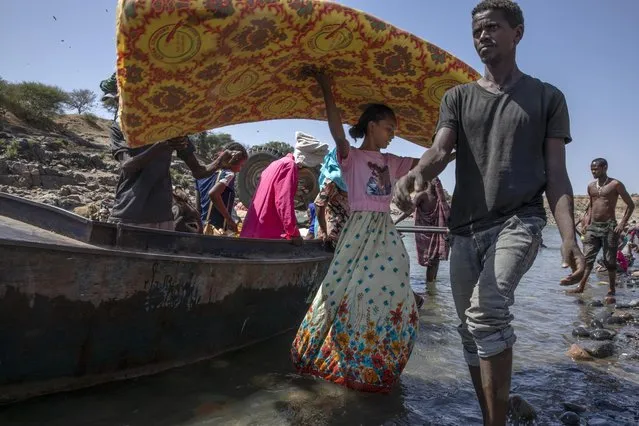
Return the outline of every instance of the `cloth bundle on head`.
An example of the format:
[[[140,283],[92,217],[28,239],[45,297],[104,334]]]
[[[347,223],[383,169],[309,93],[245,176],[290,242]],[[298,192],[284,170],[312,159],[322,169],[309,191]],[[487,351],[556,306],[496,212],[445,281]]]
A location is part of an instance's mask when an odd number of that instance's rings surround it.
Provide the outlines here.
[[[319,140],[310,135],[300,132],[296,132],[295,138],[296,142],[294,153],[295,163],[307,167],[314,167],[322,163],[328,151],[328,145],[319,141]]]

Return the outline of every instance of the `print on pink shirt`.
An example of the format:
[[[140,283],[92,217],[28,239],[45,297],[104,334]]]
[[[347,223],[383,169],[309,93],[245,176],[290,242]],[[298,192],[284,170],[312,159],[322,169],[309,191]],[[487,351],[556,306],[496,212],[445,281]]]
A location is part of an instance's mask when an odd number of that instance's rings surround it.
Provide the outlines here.
[[[368,180],[366,187],[366,194],[371,195],[382,196],[391,194],[391,179],[388,165],[380,166],[372,162],[367,162],[368,166],[371,172],[371,176]]]

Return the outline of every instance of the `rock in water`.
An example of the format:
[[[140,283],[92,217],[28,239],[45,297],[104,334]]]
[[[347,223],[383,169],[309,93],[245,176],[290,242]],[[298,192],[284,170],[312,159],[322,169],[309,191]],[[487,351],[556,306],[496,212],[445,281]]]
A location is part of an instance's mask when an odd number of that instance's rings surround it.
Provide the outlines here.
[[[566,355],[572,358],[573,360],[578,361],[589,361],[593,359],[591,355],[585,350],[577,344],[573,344],[567,352]]]
[[[594,340],[602,341],[603,340],[612,340],[616,334],[613,332],[609,330],[603,329],[596,329],[590,332],[590,337]]]
[[[621,310],[630,309],[633,307],[630,304],[618,303],[615,305],[615,309],[617,310]]]
[[[600,329],[604,327],[603,322],[597,319],[595,319],[591,321],[590,326],[595,329]]]
[[[625,314],[620,315],[620,319],[621,318],[626,322],[631,322],[634,320],[634,316],[632,314],[628,313],[623,313]]]
[[[559,419],[564,425],[579,425],[580,423],[580,416],[574,412],[568,411],[562,414]]]
[[[569,411],[577,413],[585,412],[586,408],[582,406],[575,403],[569,402],[563,402],[562,404],[567,411]]]
[[[639,307],[639,299],[635,299],[633,300],[628,304],[632,307],[633,308]]]
[[[588,306],[593,307],[603,307],[604,305],[602,301],[597,300],[594,300],[588,304],[590,305]]]
[[[537,416],[535,409],[525,400],[521,396],[517,394],[512,394],[509,399],[509,409],[508,413],[513,422],[524,421],[533,421]]]
[[[626,323],[626,321],[623,317],[619,316],[614,316],[614,315],[605,320],[605,324],[610,325],[622,325]]]
[[[614,355],[615,350],[613,342],[605,342],[603,343],[598,343],[584,348],[586,351],[588,353],[594,357],[600,359],[609,357]]]
[[[583,326],[579,326],[574,329],[573,328],[572,335],[577,337],[586,338],[590,337],[590,331],[584,327]]]
[[[612,313],[610,311],[606,310],[599,312],[595,315],[593,316],[593,320],[597,320],[603,322],[607,319],[612,316]]]

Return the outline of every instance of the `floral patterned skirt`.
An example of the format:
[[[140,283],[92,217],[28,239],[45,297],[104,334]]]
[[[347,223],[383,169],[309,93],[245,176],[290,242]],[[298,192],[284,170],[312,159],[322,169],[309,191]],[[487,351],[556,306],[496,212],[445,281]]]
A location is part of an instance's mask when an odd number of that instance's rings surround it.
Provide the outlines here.
[[[295,365],[301,373],[313,375],[355,389],[373,392],[389,392],[396,383],[412,352],[419,321],[417,309],[409,280],[409,258],[401,238],[396,230],[388,213],[376,212],[354,212],[345,225],[330,268],[300,326],[292,346],[292,357]]]

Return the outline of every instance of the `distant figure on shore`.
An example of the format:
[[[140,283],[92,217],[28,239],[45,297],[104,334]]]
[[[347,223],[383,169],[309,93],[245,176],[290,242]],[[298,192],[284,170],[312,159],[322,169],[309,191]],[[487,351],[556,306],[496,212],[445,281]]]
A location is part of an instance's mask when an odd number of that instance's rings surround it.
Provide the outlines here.
[[[583,239],[586,267],[584,275],[580,281],[578,287],[567,292],[570,293],[582,293],[595,263],[599,250],[603,248],[603,257],[609,276],[609,296],[615,296],[617,267],[617,252],[619,244],[619,238],[625,227],[634,209],[634,203],[622,182],[607,175],[608,163],[604,158],[595,158],[591,164],[591,171],[595,180],[587,187],[590,203],[590,207],[584,218],[585,234]],[[620,196],[627,205],[621,222],[617,223],[615,214],[617,202]]]
[[[435,178],[427,183],[426,189],[415,194],[414,203],[415,226],[447,227],[450,213],[450,208],[446,200],[442,184],[439,178]],[[426,285],[435,283],[440,260],[448,260],[449,246],[446,234],[417,232],[415,236],[416,247],[418,263],[426,268]],[[406,211],[393,222],[397,224],[409,217],[413,211]]]
[[[447,227],[450,213],[450,208],[446,200],[444,190],[439,178],[435,178],[430,181],[426,190],[417,194],[415,198],[415,226],[426,226]],[[448,260],[449,250],[449,246],[447,238],[445,234],[416,233],[415,238],[419,265],[426,267],[426,284],[435,282],[437,276],[440,260]]]

